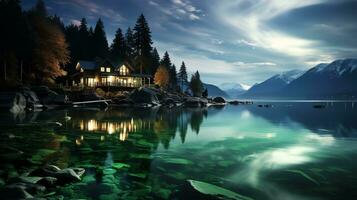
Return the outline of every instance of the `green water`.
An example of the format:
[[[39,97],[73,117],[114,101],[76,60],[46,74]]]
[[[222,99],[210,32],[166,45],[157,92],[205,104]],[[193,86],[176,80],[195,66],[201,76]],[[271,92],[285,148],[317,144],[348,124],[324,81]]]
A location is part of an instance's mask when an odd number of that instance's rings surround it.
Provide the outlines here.
[[[354,104],[341,102],[330,104],[324,109],[313,109],[313,103],[274,102],[272,108],[260,108],[255,105],[212,107],[205,109],[187,109],[183,108],[165,109],[142,109],[76,110],[63,110],[20,115],[14,116],[1,111],[0,174],[2,184],[10,178],[15,177],[44,164],[52,164],[62,167],[83,167],[87,171],[80,182],[49,190],[68,199],[189,199],[206,198],[210,196],[198,196],[194,189],[190,188],[188,180],[194,180],[215,185],[234,192],[246,199],[298,200],[309,199],[357,199],[357,122],[357,110]],[[50,122],[59,122],[63,125],[59,127]]]

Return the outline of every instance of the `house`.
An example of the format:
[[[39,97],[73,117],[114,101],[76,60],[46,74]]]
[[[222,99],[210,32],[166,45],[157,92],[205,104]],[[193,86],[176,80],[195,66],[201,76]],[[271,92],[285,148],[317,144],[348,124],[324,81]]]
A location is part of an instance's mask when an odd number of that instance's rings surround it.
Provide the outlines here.
[[[80,60],[76,65],[76,70],[79,72],[74,75],[76,80],[79,81],[74,85],[85,87],[117,87],[129,89],[134,88],[140,87],[146,84],[150,84],[152,76],[148,75],[135,73],[135,70],[129,63],[125,62],[113,63],[108,60],[98,61],[88,61]]]

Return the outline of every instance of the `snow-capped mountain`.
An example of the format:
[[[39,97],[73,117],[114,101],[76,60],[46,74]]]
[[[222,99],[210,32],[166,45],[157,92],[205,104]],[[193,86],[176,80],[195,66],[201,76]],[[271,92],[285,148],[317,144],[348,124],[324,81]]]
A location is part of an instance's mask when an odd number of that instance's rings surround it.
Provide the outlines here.
[[[297,79],[293,81],[281,91],[279,95],[281,95],[300,98],[300,97],[311,98],[350,98],[357,95],[357,59],[345,59],[343,60],[337,60],[329,64],[320,64],[307,71],[307,72]]]
[[[356,99],[357,95],[357,59],[344,59],[342,60],[337,60],[331,63],[323,63],[319,64],[305,72],[295,70],[276,75],[261,83],[255,85],[240,97],[243,98],[259,98],[290,99],[349,99],[353,98]]]
[[[230,98],[236,98],[240,95],[247,91],[250,87],[247,85],[236,83],[224,83],[220,85],[220,88],[228,94]]]
[[[306,71],[296,70],[292,70],[290,71],[284,72],[280,74],[274,76],[273,78],[277,79],[281,79],[282,80],[288,84],[292,81],[298,78],[304,74],[305,72]]]
[[[304,71],[298,70],[293,70],[285,72],[275,75],[261,83],[253,85],[248,91],[241,95],[240,96],[240,97],[247,98],[256,98],[267,97],[271,97],[277,92],[281,90],[289,84],[289,83],[298,78],[304,73]]]

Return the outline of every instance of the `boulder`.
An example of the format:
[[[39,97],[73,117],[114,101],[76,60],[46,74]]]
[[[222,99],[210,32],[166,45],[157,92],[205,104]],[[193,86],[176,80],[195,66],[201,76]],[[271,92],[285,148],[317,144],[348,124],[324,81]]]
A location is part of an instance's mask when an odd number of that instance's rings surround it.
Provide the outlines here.
[[[61,169],[56,166],[52,165],[47,165],[34,171],[30,173],[30,176],[50,177],[53,177],[57,179],[58,180],[56,180],[58,184],[66,184],[68,183],[80,181],[82,179],[80,178],[85,172],[86,171],[82,168],[71,168]]]
[[[26,100],[26,105],[27,103],[26,107],[29,108],[33,109],[38,105],[40,105],[40,101],[38,97],[35,92],[34,92],[28,88],[26,87],[22,87],[24,88],[20,88],[20,92],[22,93]]]
[[[222,97],[215,97],[213,100],[214,103],[225,104],[226,102],[224,98]]]
[[[15,93],[14,97],[13,95],[13,99],[12,101],[10,100],[12,102],[12,106],[10,103],[10,112],[15,113],[13,114],[20,113],[21,113],[25,111],[27,105],[26,98],[22,95],[24,94],[19,93]]]
[[[37,108],[42,108],[42,106],[38,97],[35,92],[26,87],[21,87],[23,88],[20,88],[15,91],[1,92],[0,95],[0,107],[6,108],[7,109],[11,112],[15,114],[21,113],[25,111],[26,109],[33,110]]]
[[[157,93],[153,90],[146,88],[142,88],[136,89],[129,95],[129,98],[136,104],[151,104],[158,105],[159,103],[158,96],[157,98]]]

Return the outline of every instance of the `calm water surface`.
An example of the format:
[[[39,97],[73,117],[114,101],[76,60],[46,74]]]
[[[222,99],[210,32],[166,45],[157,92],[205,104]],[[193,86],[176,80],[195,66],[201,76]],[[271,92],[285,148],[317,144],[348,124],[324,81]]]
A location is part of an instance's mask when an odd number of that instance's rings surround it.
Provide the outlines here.
[[[58,194],[62,195],[67,199],[195,199],[199,198],[188,186],[188,180],[196,180],[222,187],[237,193],[248,199],[297,200],[312,199],[357,199],[357,104],[336,102],[323,109],[313,109],[314,103],[274,102],[272,108],[260,108],[255,105],[212,107],[205,109],[187,109],[183,108],[165,109],[110,109],[105,111],[93,110],[62,110],[14,116],[1,111],[0,118],[1,133],[0,148],[0,173],[2,181],[28,171],[46,163],[66,167],[82,167],[87,170],[82,182],[65,186],[54,190]],[[52,122],[59,122],[64,125],[58,128]],[[25,154],[17,154],[19,150]]]

